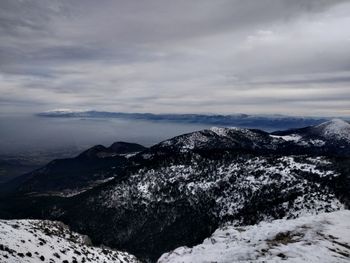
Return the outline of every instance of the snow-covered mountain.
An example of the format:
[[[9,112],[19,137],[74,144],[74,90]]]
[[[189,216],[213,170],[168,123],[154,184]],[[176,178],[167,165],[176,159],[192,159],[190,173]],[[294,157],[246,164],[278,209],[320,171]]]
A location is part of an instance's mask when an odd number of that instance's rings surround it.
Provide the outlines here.
[[[305,127],[307,128],[288,130],[286,131],[274,132],[276,138],[280,138],[284,139],[288,141],[293,141],[298,144],[303,145],[314,145],[323,146],[326,144],[336,144],[344,148],[350,146],[350,124],[344,120],[338,119],[332,119],[332,120],[325,122],[315,126]]]
[[[102,244],[129,252],[146,262],[156,262],[162,254],[182,246],[195,246],[211,235],[217,229],[229,224],[242,227],[276,219],[290,219],[327,212],[342,210],[350,207],[350,143],[341,136],[333,136],[333,134],[346,134],[347,124],[335,119],[320,125],[274,133],[257,130],[236,128],[214,128],[181,135],[162,142],[131,156],[109,154],[105,147],[97,146],[79,155],[74,161],[86,160],[81,167],[89,171],[89,175],[94,174],[89,167],[93,167],[102,160],[104,165],[98,169],[98,176],[109,175],[111,179],[73,196],[59,197],[51,195],[28,195],[22,191],[0,202],[0,213],[8,217],[37,217],[62,221],[68,225],[75,231],[89,235],[94,243]],[[33,177],[36,185],[51,179],[49,171],[44,177]],[[77,182],[80,177],[72,170],[70,179]],[[116,160],[123,159],[123,164],[114,169]]]
[[[280,154],[284,155],[297,154],[331,155],[346,156],[350,156],[350,149],[349,130],[350,124],[342,120],[335,119],[316,126],[312,126],[304,128],[270,133],[255,129],[231,128],[226,128],[214,127],[207,130],[203,130],[181,135],[162,142],[153,146],[139,155],[146,159],[156,158],[160,156],[171,156],[175,154],[183,154],[189,152],[228,151],[235,152],[259,154]]]
[[[164,149],[185,152],[191,150],[202,150],[219,149],[223,150],[228,149],[257,149],[269,149],[274,148],[275,140],[270,137],[268,133],[258,130],[254,130],[239,128],[224,128],[214,127],[209,130],[198,131],[178,136],[168,140],[164,141],[159,144],[152,147],[151,151]]]
[[[0,262],[13,263],[60,262],[66,263],[90,262],[121,263],[138,263],[139,261],[133,256],[127,253],[100,247],[93,247],[89,238],[71,231],[68,227],[61,223],[44,220],[0,220]]]
[[[170,252],[163,254],[157,263],[196,263],[215,262],[219,263],[240,262],[313,262],[327,263],[332,262],[344,263],[349,262],[350,254],[350,210],[344,210],[330,213],[324,213],[314,216],[309,216],[291,220],[275,220],[271,222],[262,222],[257,225],[251,226],[237,227],[229,225],[219,228],[208,238],[203,241],[203,243],[193,247],[180,247]]]
[[[75,158],[56,160],[41,168],[17,178],[0,187],[3,192],[17,192],[35,194],[41,194],[72,195],[92,188],[123,173],[125,167],[132,166],[167,158],[174,158],[175,154],[179,156],[192,153],[209,154],[226,151],[238,153],[264,154],[297,155],[304,154],[350,156],[350,124],[342,120],[335,119],[316,126],[279,132],[269,133],[260,130],[252,129],[215,127],[182,135],[166,140],[147,149],[139,144],[120,142],[115,143],[108,147],[97,145],[85,151]]]
[[[60,218],[80,231],[84,230],[99,242],[102,242],[112,247],[120,247],[141,258],[153,261],[157,259],[161,253],[182,245],[194,245],[210,235],[218,226],[234,221],[239,225],[253,224],[276,218],[293,218],[301,216],[344,209],[344,196],[348,196],[347,190],[343,189],[346,176],[332,159],[318,157],[298,156],[259,156],[226,154],[216,158],[202,157],[196,153],[189,156],[167,161],[163,160],[156,166],[153,160],[150,166],[143,166],[125,177],[113,181],[74,200],[66,207],[55,209],[54,213],[62,213]]]
[[[347,122],[343,120],[339,119],[334,119],[316,126],[312,129],[313,133],[318,135],[329,140],[343,140],[349,142],[350,142],[350,124]]]

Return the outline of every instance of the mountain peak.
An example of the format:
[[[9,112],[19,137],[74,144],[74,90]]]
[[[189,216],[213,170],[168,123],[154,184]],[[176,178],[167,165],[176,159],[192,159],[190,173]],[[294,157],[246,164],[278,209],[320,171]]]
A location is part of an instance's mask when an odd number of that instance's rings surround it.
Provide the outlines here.
[[[331,120],[323,123],[314,127],[318,132],[321,135],[327,138],[335,138],[337,139],[350,141],[350,124],[347,122],[341,119],[333,119]]]
[[[342,119],[337,118],[333,118],[335,119],[332,119],[317,126],[324,125],[335,125],[341,127],[350,127],[350,124],[346,121]]]
[[[116,153],[120,154],[124,154],[138,152],[142,151],[146,149],[147,148],[139,144],[135,143],[124,142],[118,141],[119,142],[115,142],[108,148],[111,150]]]
[[[98,154],[107,150],[107,148],[102,145],[96,145],[86,150],[79,155],[79,157],[84,158],[93,158],[97,157]]]
[[[211,127],[210,130],[211,131],[218,135],[219,136],[227,136],[227,132],[228,132],[230,128],[218,127]]]

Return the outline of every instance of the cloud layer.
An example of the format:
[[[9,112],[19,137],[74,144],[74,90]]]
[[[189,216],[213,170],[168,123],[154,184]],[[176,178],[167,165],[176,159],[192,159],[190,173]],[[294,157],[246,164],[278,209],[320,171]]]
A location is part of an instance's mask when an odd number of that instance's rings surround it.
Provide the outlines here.
[[[77,108],[134,112],[213,113],[275,113],[305,115],[350,115],[350,2],[330,0],[264,0],[254,1],[216,0],[143,1],[93,0],[56,0],[48,1],[26,0],[2,0],[0,5],[0,108],[2,112],[21,111],[41,111],[53,108]]]

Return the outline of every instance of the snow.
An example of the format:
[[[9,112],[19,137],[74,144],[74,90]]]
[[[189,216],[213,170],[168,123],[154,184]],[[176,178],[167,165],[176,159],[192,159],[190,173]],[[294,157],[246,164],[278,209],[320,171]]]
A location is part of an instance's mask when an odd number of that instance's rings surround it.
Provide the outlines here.
[[[194,132],[178,136],[168,140],[164,141],[159,144],[162,147],[167,147],[171,146],[178,147],[181,152],[187,152],[188,150],[192,150],[199,147],[200,145],[204,145],[208,143],[209,143],[210,139],[207,134],[204,134],[200,131],[196,131]]]
[[[253,142],[251,143],[258,147],[260,143],[264,143],[264,139],[262,135],[254,131],[248,129],[232,127],[213,127],[208,130],[197,131],[190,133],[178,136],[168,140],[162,142],[157,146],[164,147],[172,147],[176,148],[181,152],[187,152],[196,149],[200,149],[214,147],[221,147],[217,145],[223,144],[229,147],[236,147],[238,142],[240,138],[244,137]]]
[[[350,144],[350,124],[344,120],[338,119],[332,119],[332,120],[322,123],[316,126],[311,127],[311,134],[303,134],[292,133],[292,134],[280,136],[281,135],[270,135],[270,137],[277,139],[282,139],[285,141],[294,143],[298,145],[305,146],[310,146],[321,147],[325,145],[328,140],[332,142],[337,141],[345,141]],[[319,138],[309,138],[310,135],[315,135]]]
[[[199,132],[195,132],[185,137],[184,136],[184,141],[181,143],[183,144],[182,149],[185,151],[189,149],[189,150],[193,150],[198,144],[202,143],[206,143],[209,141],[208,137],[204,136]]]
[[[123,154],[119,156],[123,156],[128,159],[138,154],[140,152],[135,152],[133,153]]]
[[[280,136],[276,135],[269,135],[273,138],[277,138],[282,139],[286,141],[290,141],[295,142],[295,143],[300,141],[302,137],[299,135],[295,134],[291,134],[291,135]]]
[[[321,147],[325,145],[325,141],[318,139],[306,139],[301,136],[302,135],[295,134],[292,134],[288,135],[281,136],[277,135],[270,135],[270,137],[278,139],[281,139],[288,142],[292,142],[298,145],[305,146],[312,146]]]
[[[326,122],[314,127],[315,129],[320,131],[322,136],[326,138],[332,139],[345,140],[350,142],[350,124],[347,122],[343,120],[339,119],[333,119],[327,122]]]
[[[90,246],[90,242],[87,236],[80,235],[69,230],[67,226],[59,222],[36,220],[0,220],[0,262],[13,263],[26,263],[49,262],[89,262],[122,263],[127,262],[134,263],[139,262],[136,258],[128,253],[116,251],[109,249]]]
[[[215,127],[213,127],[209,129],[211,130],[211,131],[215,133],[219,136],[227,136],[227,134],[229,130],[229,128]]]
[[[243,134],[248,138],[253,139],[257,139],[258,137],[258,135],[253,131],[249,129],[244,128],[232,127],[213,127],[209,129],[217,135],[221,137],[228,137],[233,136],[229,134],[232,133],[232,132],[236,134],[237,133]]]
[[[246,206],[251,204],[253,198],[271,198],[266,196],[273,194],[274,198],[288,196],[291,192],[298,193],[298,197],[283,204],[284,217],[289,218],[310,214],[315,214],[326,211],[328,212],[343,209],[343,206],[331,189],[325,185],[320,186],[320,181],[330,182],[338,177],[338,173],[334,171],[333,164],[330,160],[324,157],[286,156],[277,158],[257,157],[246,159],[238,158],[223,163],[215,160],[206,160],[204,167],[200,160],[193,160],[191,164],[171,164],[153,169],[141,169],[134,173],[124,182],[102,191],[99,201],[101,206],[112,208],[127,206],[131,201],[146,204],[151,204],[155,202],[162,202],[171,203],[177,199],[185,198],[195,205],[202,202],[203,194],[216,205],[209,212],[216,218],[222,219],[239,214]],[[261,220],[270,219],[270,215],[261,214]],[[281,209],[280,205],[276,205],[275,209]]]
[[[285,219],[268,222],[262,222],[257,225],[240,227],[228,226],[217,229],[210,238],[205,239],[203,243],[192,248],[185,247],[181,247],[162,255],[157,263],[200,263],[213,262],[220,263],[243,262],[286,262],[340,262],[350,262],[350,213],[349,209],[330,213],[325,213],[314,216],[310,216],[287,220]]]
[[[322,147],[334,142],[346,140],[350,144],[350,124],[345,121],[339,119],[335,119],[316,126],[311,126],[306,134],[303,130],[297,130],[287,135],[275,135],[271,134],[268,136],[255,130],[232,127],[213,127],[208,130],[197,131],[175,137],[171,139],[161,142],[158,146],[165,148],[169,147],[173,149],[177,149],[180,152],[188,152],[197,149],[215,148],[216,147],[231,148],[236,149],[237,147],[257,149],[278,149],[279,145],[283,150],[283,147],[292,145],[306,147]]]

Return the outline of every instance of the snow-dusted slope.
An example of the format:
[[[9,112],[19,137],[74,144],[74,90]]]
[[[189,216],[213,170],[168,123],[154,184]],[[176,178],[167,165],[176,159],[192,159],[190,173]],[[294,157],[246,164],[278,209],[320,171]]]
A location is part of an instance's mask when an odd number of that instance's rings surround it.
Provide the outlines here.
[[[295,129],[270,133],[270,137],[278,140],[282,140],[286,143],[279,144],[280,147],[287,149],[286,153],[291,152],[308,152],[310,154],[323,155],[350,156],[350,124],[344,120],[338,119],[333,119],[315,126],[311,126],[299,129]]]
[[[181,135],[162,142],[150,148],[148,152],[144,152],[144,159],[151,159],[151,156],[178,153],[186,153],[192,151],[208,151],[212,150],[217,151],[227,150],[239,152],[268,153],[292,154],[297,153],[327,155],[332,154],[348,156],[350,151],[350,124],[344,120],[338,119],[334,119],[315,126],[311,126],[303,128],[284,131],[278,131],[270,134],[263,131],[253,129],[213,127],[211,129],[203,130]]]
[[[125,206],[132,200],[139,203],[150,204],[157,201],[171,203],[178,199],[186,199],[195,204],[203,202],[203,198],[206,197],[206,202],[215,204],[213,209],[207,211],[222,219],[240,214],[245,214],[244,207],[257,205],[262,200],[268,201],[277,200],[268,210],[278,209],[285,212],[284,217],[295,217],[305,214],[316,213],[320,211],[333,211],[344,207],[336,197],[334,193],[327,185],[340,175],[332,170],[332,164],[329,160],[320,157],[314,158],[306,158],[302,156],[294,156],[292,157],[269,158],[258,157],[247,159],[235,159],[230,162],[224,163],[217,161],[206,161],[205,165],[194,160],[192,165],[173,165],[156,169],[145,170],[141,169],[138,173],[130,176],[127,181],[101,193],[98,202],[102,202],[98,207],[119,208]],[[269,217],[260,212],[261,220]],[[176,184],[176,195],[173,189]]]
[[[178,247],[199,244],[219,227],[234,221],[236,225],[244,226],[275,219],[289,219],[339,210],[349,207],[350,201],[349,181],[350,143],[332,137],[331,134],[340,134],[346,130],[347,124],[340,121],[332,121],[321,125],[270,134],[264,131],[234,128],[214,128],[181,135],[162,142],[129,158],[119,157],[123,160],[118,167],[114,155],[108,159],[100,150],[105,151],[105,147],[96,147],[78,156],[80,173],[84,180],[87,171],[91,175],[111,175],[114,179],[81,194],[67,198],[25,195],[21,204],[15,199],[0,205],[7,214],[12,213],[13,218],[45,216],[67,223],[76,231],[86,233],[97,243],[102,243],[111,247],[123,249],[146,261],[154,262],[164,253]],[[36,177],[34,182],[46,186],[44,178],[52,183],[52,173],[44,173],[42,177]],[[71,174],[64,173],[66,178],[70,175],[76,176],[76,171],[63,162],[62,167]],[[56,182],[62,182],[67,189],[67,182],[61,179],[61,169],[56,169],[57,173]],[[102,168],[93,168],[102,161]],[[60,161],[54,161],[55,167]]]
[[[263,221],[281,218],[291,218],[343,209],[343,205],[332,185],[339,184],[341,176],[330,159],[319,157],[295,156],[286,157],[268,156],[253,157],[249,155],[227,155],[215,161],[196,155],[179,163],[163,163],[159,166],[147,168],[143,167],[119,181],[113,181],[99,190],[89,192],[65,213],[66,217],[73,218],[69,221],[74,227],[88,232],[91,237],[97,237],[108,246],[122,247],[142,259],[156,260],[165,252],[180,246],[197,244],[210,235],[217,227],[233,220],[240,225],[255,224]],[[92,223],[86,224],[87,216]]]
[[[350,144],[350,124],[344,120],[338,119],[332,119],[332,120],[322,123],[318,125],[304,128],[277,132],[273,133],[272,137],[277,138],[296,143],[300,145],[318,146],[322,146],[326,143],[336,144],[337,142]]]
[[[127,253],[108,249],[89,246],[90,241],[88,237],[80,235],[69,230],[66,226],[59,222],[35,220],[0,220],[0,262],[13,263],[62,262],[64,263],[85,262],[126,263],[126,262],[133,263],[139,262],[135,257]]]
[[[350,124],[347,122],[343,120],[339,119],[333,119],[329,121],[316,126],[315,125],[313,129],[321,136],[328,139],[345,140],[349,142],[350,142]]]
[[[270,137],[268,133],[262,131],[239,128],[231,127],[233,128],[226,128],[214,127],[210,129],[203,130],[181,135],[162,142],[152,147],[149,152],[162,152],[166,151],[182,153],[195,150],[205,151],[210,150],[223,150],[227,149],[236,150],[270,150],[276,148],[277,140]],[[283,140],[279,141],[283,143]]]
[[[350,210],[343,210],[335,212],[320,214],[316,216],[303,217],[291,220],[275,220],[270,223],[262,222],[257,225],[242,227],[237,227],[229,226],[217,229],[210,238],[205,239],[203,243],[192,248],[185,247],[181,247],[169,253],[164,254],[158,261],[158,263],[198,263],[215,262],[220,263],[243,262],[287,262],[350,262]]]

